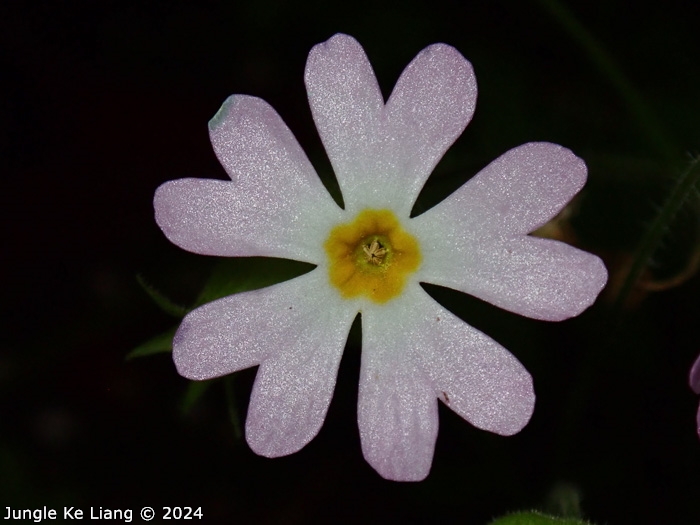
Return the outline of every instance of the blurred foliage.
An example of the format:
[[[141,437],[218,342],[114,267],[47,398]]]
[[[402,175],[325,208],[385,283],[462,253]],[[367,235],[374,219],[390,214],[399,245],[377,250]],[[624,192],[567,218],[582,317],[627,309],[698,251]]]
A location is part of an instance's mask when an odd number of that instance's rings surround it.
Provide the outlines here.
[[[572,518],[561,518],[549,516],[536,512],[518,512],[492,521],[490,525],[594,525],[590,522]]]
[[[177,329],[176,327],[156,336],[133,349],[132,351],[127,354],[126,359],[130,360],[135,358],[148,356],[161,353],[172,352],[172,341]]]

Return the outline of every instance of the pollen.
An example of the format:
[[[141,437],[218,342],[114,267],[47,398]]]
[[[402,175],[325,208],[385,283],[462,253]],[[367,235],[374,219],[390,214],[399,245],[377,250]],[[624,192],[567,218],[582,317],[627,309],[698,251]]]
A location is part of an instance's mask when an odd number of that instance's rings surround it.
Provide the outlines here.
[[[394,213],[387,209],[378,210],[368,209],[359,213],[353,221],[335,226],[331,231],[324,245],[329,262],[329,278],[331,283],[345,299],[364,296],[377,303],[382,304],[400,295],[404,288],[408,277],[417,270],[421,262],[421,255],[418,243],[414,236],[404,230]]]

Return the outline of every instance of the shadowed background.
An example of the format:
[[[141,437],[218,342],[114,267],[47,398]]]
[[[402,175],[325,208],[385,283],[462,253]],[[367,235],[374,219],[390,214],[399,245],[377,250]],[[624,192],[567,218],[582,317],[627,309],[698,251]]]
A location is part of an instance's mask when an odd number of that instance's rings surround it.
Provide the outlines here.
[[[0,9],[0,167],[2,171],[3,285],[0,381],[0,489],[3,508],[80,507],[201,506],[207,522],[437,521],[481,524],[507,511],[536,507],[560,513],[577,509],[597,523],[692,523],[700,519],[700,442],[694,428],[698,400],[686,384],[689,367],[700,349],[696,326],[700,315],[699,282],[691,263],[697,250],[698,206],[692,199],[677,216],[643,278],[661,291],[635,290],[619,314],[612,314],[612,299],[639,240],[691,152],[700,152],[700,80],[695,1],[641,7],[623,1],[566,3],[580,27],[549,2],[409,2],[127,2],[3,3]],[[480,96],[473,122],[442,161],[418,202],[416,213],[434,204],[503,152],[527,141],[562,143],[588,162],[590,182],[568,218],[549,233],[603,256],[611,272],[611,290],[580,318],[556,324],[526,320],[455,292],[429,287],[431,295],[508,348],[533,374],[538,400],[533,420],[518,436],[504,438],[478,431],[441,405],[440,429],[431,476],[419,485],[383,481],[362,458],[356,420],[359,325],[349,339],[327,420],[318,437],[296,455],[275,460],[256,457],[236,434],[229,415],[232,406],[244,418],[255,370],[238,373],[227,398],[223,382],[214,383],[186,416],[180,409],[188,382],[178,376],[167,354],[126,362],[124,356],[140,343],[178,324],[158,309],[136,282],[138,274],[178,303],[191,304],[214,266],[216,259],[189,254],[168,243],[153,220],[152,193],[163,181],[185,177],[226,177],[208,142],[207,123],[230,93],[261,96],[279,112],[324,178],[332,173],[312,121],[303,84],[303,71],[309,48],[338,32],[352,34],[364,46],[387,98],[403,67],[425,46],[440,41],[453,45],[474,65]]]

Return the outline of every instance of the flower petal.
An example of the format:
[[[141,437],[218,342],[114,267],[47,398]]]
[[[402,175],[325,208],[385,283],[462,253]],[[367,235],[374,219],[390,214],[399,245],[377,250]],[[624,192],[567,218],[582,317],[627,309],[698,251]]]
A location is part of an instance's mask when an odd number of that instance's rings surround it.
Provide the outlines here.
[[[440,223],[446,227],[446,235],[475,237],[473,231],[485,236],[490,232],[501,234],[525,234],[533,231],[555,216],[582,188],[587,178],[587,170],[584,162],[569,150],[559,145],[548,143],[527,143],[510,150],[491,163],[446,199],[417,218],[417,222]]]
[[[421,294],[416,293],[413,315],[404,321],[405,347],[412,349],[412,357],[430,379],[436,395],[449,407],[476,427],[502,435],[511,435],[520,431],[528,422],[534,409],[535,396],[531,376],[519,361],[509,352],[495,341],[469,325],[438,304],[420,289]]]
[[[607,281],[607,271],[602,261],[596,256],[557,241],[532,237],[465,239],[449,243],[450,237],[442,237],[446,232],[438,230],[434,224],[430,232],[423,230],[421,238],[430,238],[430,248],[423,251],[424,261],[420,276],[421,281],[452,288],[469,294],[502,308],[534,319],[558,321],[578,315],[593,303]]]
[[[534,395],[531,376],[518,360],[498,343],[466,323],[440,305],[418,287],[412,287],[401,299],[405,306],[393,311],[382,319],[382,336],[396,342],[402,356],[424,371],[432,386],[434,395],[477,427],[504,435],[516,434],[529,420],[534,406]]]
[[[336,34],[330,39],[313,47],[308,56],[305,73],[305,82],[313,118],[339,183],[348,210],[348,201],[353,195],[352,189],[369,175],[376,173],[377,147],[379,139],[379,123],[384,105],[384,101],[374,73],[364,50],[354,38],[343,34]]]
[[[471,327],[436,303],[419,286],[411,286],[400,298],[385,305],[362,309],[363,348],[358,405],[360,432],[365,459],[385,478],[406,481],[422,480],[429,473],[438,426],[436,398],[443,400],[447,406],[479,428],[503,435],[511,435],[521,430],[531,418],[535,399],[531,376],[515,357],[493,340]]]
[[[223,375],[261,363],[251,397],[246,424],[246,439],[256,453],[269,457],[283,456],[298,451],[316,435],[322,425],[332,396],[341,355],[353,318],[353,312],[329,289],[325,273],[317,269],[300,277],[266,288],[227,297],[200,307],[186,316],[174,340],[173,357],[180,374],[191,379],[206,379]]]
[[[327,234],[328,224],[339,220],[341,211],[329,196],[298,143],[277,113],[264,100],[236,94],[228,99],[210,123],[211,140],[217,155],[234,182],[205,179],[184,179],[167,182],[158,188],[154,200],[157,222],[168,238],[182,248],[201,254],[229,256],[269,256],[296,259],[318,264],[324,257],[319,239]]]
[[[462,132],[471,118],[476,103],[476,81],[470,64],[453,48],[444,44],[432,45],[422,51],[404,70],[386,106],[371,66],[363,49],[351,36],[339,34],[313,48],[307,62],[305,79],[313,117],[343,192],[346,209],[354,213],[367,207],[385,207],[389,204],[399,216],[408,216],[417,195],[440,158]]]
[[[392,320],[401,323],[395,328],[404,327],[402,318],[391,306],[379,311],[371,311],[363,315],[362,322],[363,341],[358,403],[358,421],[364,457],[383,478],[398,481],[419,481],[425,478],[430,471],[438,428],[438,413],[434,391],[426,377],[410,360],[406,359],[404,340],[395,340]],[[389,319],[383,313],[394,312]]]
[[[477,97],[477,83],[471,64],[453,47],[443,44],[434,44],[422,50],[406,68],[401,75],[387,103],[385,111],[386,161],[387,174],[392,176],[395,189],[400,191],[408,215],[422,187],[443,155],[462,133],[473,116]]]
[[[511,150],[491,164],[444,201],[411,221],[411,227],[420,240],[424,261],[419,277],[423,281],[456,289],[475,296],[505,309],[536,319],[558,321],[577,315],[593,303],[607,281],[607,270],[598,257],[556,241],[528,237],[524,234],[538,227],[556,214],[581,187],[586,179],[585,164],[567,149],[549,143],[530,143]]]
[[[334,292],[329,290],[325,273],[319,271],[312,282],[301,283],[297,291],[306,295],[292,307],[298,311],[294,315],[294,325],[282,332],[276,343],[281,349],[261,363],[251,396],[246,424],[246,439],[252,450],[265,457],[279,457],[298,451],[316,436],[323,423],[332,397],[339,365],[347,336],[354,318],[355,309],[349,308]],[[283,305],[290,313],[293,308]]]
[[[312,341],[326,338],[329,353],[335,350],[334,342],[338,340],[341,352],[352,318],[348,321],[345,317],[353,317],[341,309],[340,300],[329,290],[326,273],[319,268],[308,273],[285,282],[257,290],[232,295],[201,306],[185,316],[174,338],[173,345],[173,358],[179,373],[188,379],[203,380],[221,376],[259,364],[274,356],[312,346]]]
[[[693,391],[697,394],[700,394],[700,357],[699,355],[691,368],[689,380],[690,386]]]
[[[353,318],[349,311],[344,311],[340,316],[337,312],[315,311],[315,319],[307,321],[316,327],[315,333],[296,339],[281,341],[280,344],[289,345],[280,353],[263,362],[259,369],[251,396],[246,424],[246,439],[252,450],[265,457],[278,457],[297,452],[316,436],[324,421],[334,390],[338,369],[345,343]]]
[[[691,388],[696,394],[700,394],[700,356],[697,357],[691,368],[689,376],[689,383]],[[700,405],[698,408],[696,421],[697,423],[697,433],[700,438]]]

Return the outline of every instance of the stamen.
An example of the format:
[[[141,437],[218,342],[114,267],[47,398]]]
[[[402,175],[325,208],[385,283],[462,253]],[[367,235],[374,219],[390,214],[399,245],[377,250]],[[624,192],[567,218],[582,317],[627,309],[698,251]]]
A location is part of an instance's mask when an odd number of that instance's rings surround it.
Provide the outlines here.
[[[387,251],[378,240],[374,239],[370,244],[363,246],[363,250],[365,254],[367,262],[378,266],[383,262],[384,258],[387,253]]]

